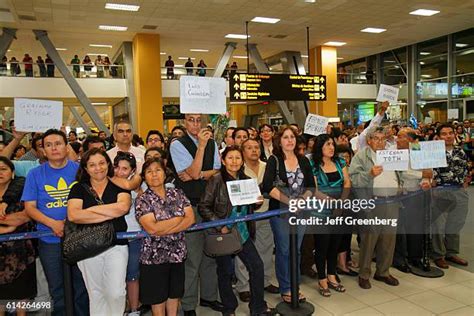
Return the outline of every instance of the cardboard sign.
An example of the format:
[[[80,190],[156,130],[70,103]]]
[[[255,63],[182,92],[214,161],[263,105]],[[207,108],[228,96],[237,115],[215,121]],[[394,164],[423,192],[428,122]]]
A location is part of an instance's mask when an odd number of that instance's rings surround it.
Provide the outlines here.
[[[376,101],[382,102],[387,101],[391,104],[397,104],[398,100],[399,88],[394,87],[387,85],[381,84],[380,86],[378,95]]]
[[[247,179],[245,180],[227,181],[226,183],[229,196],[232,206],[253,204],[257,202],[261,196],[260,190],[258,185],[256,179]]]
[[[307,118],[306,119],[304,129],[304,133],[312,135],[317,136],[321,134],[325,134],[329,119],[326,117],[316,115],[312,114],[308,114]]]
[[[63,102],[59,101],[54,101],[33,99],[15,98],[14,101],[14,117],[16,130],[24,132],[44,132],[51,128],[60,129],[62,125],[63,113]]]
[[[226,114],[226,82],[224,78],[201,77],[197,76],[180,76],[180,112],[184,114],[186,113],[199,114]]]
[[[445,143],[442,139],[437,141],[426,141],[418,143],[410,143],[410,160],[411,168],[416,170],[443,167],[447,167]]]
[[[409,164],[409,149],[403,149],[401,150],[380,150],[376,151],[376,164],[383,166],[383,171],[404,171],[408,170]]]

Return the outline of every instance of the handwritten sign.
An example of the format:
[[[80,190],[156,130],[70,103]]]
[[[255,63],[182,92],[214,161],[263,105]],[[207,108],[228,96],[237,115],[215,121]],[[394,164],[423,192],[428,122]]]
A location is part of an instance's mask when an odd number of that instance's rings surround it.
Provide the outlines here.
[[[226,113],[226,92],[227,86],[224,78],[199,77],[193,76],[180,76],[180,113],[205,114],[222,114]]]
[[[387,85],[381,84],[380,86],[378,95],[376,100],[380,102],[388,101],[391,104],[397,104],[399,90],[398,88]]]
[[[442,139],[439,141],[428,141],[417,143],[410,143],[410,158],[411,168],[416,170],[443,167],[447,167],[445,143]]]
[[[326,117],[316,115],[312,114],[308,114],[307,118],[306,119],[304,129],[304,133],[316,136],[326,133],[326,129],[328,124],[329,119]]]
[[[53,128],[58,129],[62,126],[63,112],[63,102],[59,101],[54,101],[33,99],[15,98],[14,101],[14,117],[16,130],[24,132],[44,132],[47,130]]]
[[[448,109],[448,119],[459,119],[459,109],[457,108],[455,109]]]
[[[376,151],[376,164],[383,166],[383,171],[404,171],[408,170],[409,164],[409,149],[403,149],[401,150],[380,150]]]
[[[247,179],[245,180],[227,181],[226,183],[229,196],[232,206],[253,204],[257,202],[261,196],[260,190],[258,185],[256,179]]]

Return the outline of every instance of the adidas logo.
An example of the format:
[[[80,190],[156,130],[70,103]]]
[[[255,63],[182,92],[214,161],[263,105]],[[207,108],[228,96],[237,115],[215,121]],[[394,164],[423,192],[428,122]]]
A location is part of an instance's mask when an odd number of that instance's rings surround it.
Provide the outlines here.
[[[57,187],[56,187],[49,185],[45,185],[44,188],[46,192],[47,192],[49,196],[56,200],[55,202],[51,202],[46,205],[47,208],[54,208],[63,207],[67,206],[67,200],[71,187],[78,181],[75,181],[68,186],[64,178],[60,177],[57,184]]]

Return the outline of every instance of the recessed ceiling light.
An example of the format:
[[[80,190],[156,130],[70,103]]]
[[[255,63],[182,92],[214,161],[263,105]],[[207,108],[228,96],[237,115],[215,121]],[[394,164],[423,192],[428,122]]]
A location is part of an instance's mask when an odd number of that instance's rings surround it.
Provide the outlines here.
[[[166,52],[160,52],[160,55],[166,55]]]
[[[463,48],[469,46],[468,44],[462,43],[456,43],[455,46],[459,48]]]
[[[112,45],[100,44],[89,44],[90,47],[106,48],[112,48]]]
[[[11,52],[13,50],[9,49],[8,48],[7,52]]]
[[[178,57],[178,59],[183,60],[188,60],[188,58],[192,59],[190,60],[194,60],[196,59],[192,57]]]
[[[274,24],[279,22],[281,20],[277,18],[259,17],[255,17],[250,21],[260,23],[265,23]]]
[[[367,28],[361,30],[361,32],[372,33],[381,33],[386,31],[386,29],[380,28],[367,27]]]
[[[306,3],[314,3],[317,1],[315,0],[305,0]]]
[[[238,55],[234,55],[236,56],[233,56],[233,58],[240,59],[247,59],[247,56]]]
[[[68,49],[66,48],[56,48],[57,51],[65,51]]]
[[[420,55],[425,56],[432,54],[429,52],[423,52],[423,51],[419,53]]]
[[[136,5],[120,4],[112,3],[106,3],[105,5],[105,9],[118,10],[127,11],[131,11],[135,12],[139,10],[140,8],[140,6]]]
[[[345,59],[342,57],[337,57],[338,61],[339,60]]]
[[[423,9],[419,9],[414,11],[413,11],[408,14],[414,15],[425,16],[431,16],[440,13],[440,11],[435,10]]]
[[[308,58],[308,55],[301,55],[302,58]]]
[[[425,62],[422,61],[418,63],[421,65],[425,65]]]
[[[330,41],[325,43],[322,45],[333,46],[341,46],[346,45],[346,42]]]
[[[246,39],[248,36],[250,39],[250,35],[246,36],[248,35],[242,34],[228,34],[224,36],[226,37],[224,38],[240,39]]]
[[[94,102],[90,104],[94,105],[107,105],[107,103],[105,102]]]
[[[190,49],[191,52],[209,52],[209,50],[207,49]]]
[[[117,26],[103,25],[99,25],[99,27],[97,27],[101,30],[110,31],[127,31],[128,29],[128,27],[122,26]]]

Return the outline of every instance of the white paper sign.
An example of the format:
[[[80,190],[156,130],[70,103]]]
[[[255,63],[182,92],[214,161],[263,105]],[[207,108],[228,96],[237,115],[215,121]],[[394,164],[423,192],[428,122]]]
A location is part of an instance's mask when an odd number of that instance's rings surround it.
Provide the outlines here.
[[[438,141],[426,141],[418,143],[410,143],[410,158],[411,168],[416,170],[423,169],[436,168],[443,167],[447,167],[445,143],[442,139]]]
[[[383,171],[404,171],[408,170],[409,164],[409,149],[403,149],[401,150],[382,150],[376,151],[376,164],[383,166]]]
[[[430,117],[425,117],[424,119],[424,123],[427,124],[431,124],[433,121],[434,120]]]
[[[448,119],[458,119],[459,117],[459,109],[457,108],[455,109],[448,109]]]
[[[16,130],[24,132],[44,132],[50,128],[58,129],[62,126],[63,112],[63,102],[59,101],[54,101],[33,99],[15,98],[14,101],[14,117]]]
[[[230,120],[228,126],[228,127],[232,127],[237,128],[237,121],[235,120]]]
[[[307,118],[306,119],[304,129],[304,133],[316,136],[326,133],[326,130],[328,123],[329,118],[325,117],[312,114],[308,114]]]
[[[226,91],[227,85],[224,78],[201,77],[197,76],[180,76],[180,113],[205,114],[222,114],[226,113]]]
[[[226,182],[228,192],[232,206],[252,204],[258,202],[261,195],[259,187],[257,183],[256,179],[248,179],[242,180],[230,181]]]
[[[380,86],[378,95],[376,101],[382,102],[387,101],[391,104],[397,104],[398,96],[399,92],[399,88],[394,87],[387,85],[381,84]]]

